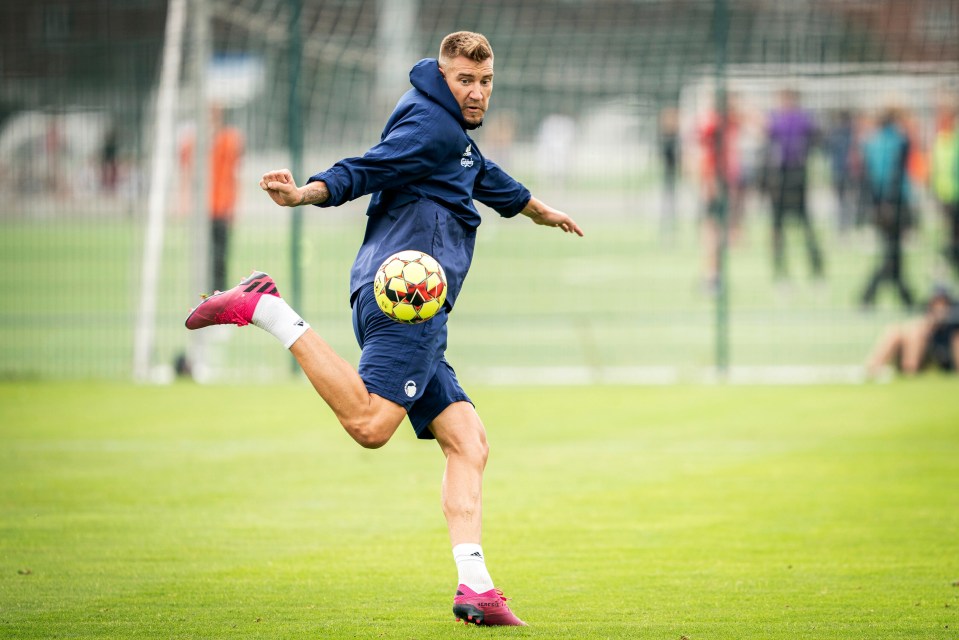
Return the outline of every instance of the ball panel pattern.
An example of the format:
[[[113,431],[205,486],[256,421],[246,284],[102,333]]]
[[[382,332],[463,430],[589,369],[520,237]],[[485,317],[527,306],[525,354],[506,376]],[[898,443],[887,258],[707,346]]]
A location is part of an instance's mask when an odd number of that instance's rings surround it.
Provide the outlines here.
[[[379,307],[390,318],[400,323],[415,324],[431,319],[442,307],[446,297],[446,277],[441,265],[433,258],[427,254],[416,250],[405,250],[388,257],[379,268],[374,279],[374,293]]]

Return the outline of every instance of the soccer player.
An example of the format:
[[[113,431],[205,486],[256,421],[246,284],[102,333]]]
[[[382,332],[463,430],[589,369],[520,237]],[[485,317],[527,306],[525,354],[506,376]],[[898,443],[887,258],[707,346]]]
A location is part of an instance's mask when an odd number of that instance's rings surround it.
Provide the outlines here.
[[[459,577],[453,608],[456,619],[483,625],[525,625],[510,609],[488,573],[481,545],[482,479],[489,451],[483,424],[445,357],[448,315],[454,305],[471,262],[480,217],[472,200],[479,200],[507,218],[521,213],[537,224],[582,236],[583,232],[571,217],[531,196],[529,191],[482,154],[467,133],[483,124],[493,86],[494,56],[488,40],[479,33],[457,32],[443,38],[438,59],[421,59],[410,72],[411,89],[401,97],[379,140],[364,156],[344,159],[298,186],[288,169],[265,172],[259,184],[276,204],[289,207],[310,204],[329,208],[371,193],[366,233],[351,271],[350,291],[355,334],[363,352],[356,372],[279,295],[273,279],[257,271],[234,288],[205,299],[185,321],[190,330],[217,324],[253,324],[270,332],[290,350],[314,387],[355,441],[367,448],[383,447],[407,415],[419,439],[435,439],[447,460],[442,483],[442,502]],[[377,267],[394,252],[410,249],[422,250],[440,261],[447,275],[448,289],[445,307],[427,322],[411,326],[392,321],[376,306],[372,284]]]

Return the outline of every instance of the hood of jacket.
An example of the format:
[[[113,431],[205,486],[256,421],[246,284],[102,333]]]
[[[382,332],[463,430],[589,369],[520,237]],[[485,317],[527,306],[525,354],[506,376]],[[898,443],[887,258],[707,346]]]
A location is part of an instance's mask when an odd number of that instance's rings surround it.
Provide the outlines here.
[[[411,70],[409,75],[412,86],[441,106],[454,117],[465,130],[472,130],[478,128],[481,124],[472,125],[465,121],[460,106],[457,102],[439,68],[438,61],[433,58],[425,58],[416,63]]]

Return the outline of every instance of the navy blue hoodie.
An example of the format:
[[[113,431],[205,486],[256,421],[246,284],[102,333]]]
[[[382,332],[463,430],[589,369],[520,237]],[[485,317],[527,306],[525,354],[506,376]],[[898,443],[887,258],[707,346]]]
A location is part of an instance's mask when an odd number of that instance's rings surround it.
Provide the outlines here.
[[[444,268],[448,282],[447,305],[452,308],[470,266],[474,250],[476,229],[482,220],[472,200],[478,200],[505,217],[516,216],[530,200],[530,192],[491,161],[484,158],[465,130],[473,128],[464,120],[460,108],[441,73],[436,59],[423,59],[410,72],[411,90],[402,96],[386,124],[380,141],[363,156],[341,160],[329,169],[311,177],[308,182],[325,181],[331,196],[321,207],[337,206],[367,194],[373,194],[367,211],[368,221],[364,239],[351,270],[351,299],[362,286],[372,282],[377,269],[384,260],[395,252],[408,249],[422,250],[436,258]]]

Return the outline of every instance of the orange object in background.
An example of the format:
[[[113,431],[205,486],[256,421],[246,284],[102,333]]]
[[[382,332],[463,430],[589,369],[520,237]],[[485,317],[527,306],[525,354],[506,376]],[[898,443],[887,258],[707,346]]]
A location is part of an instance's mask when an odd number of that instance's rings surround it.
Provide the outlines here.
[[[210,196],[209,207],[211,218],[231,220],[234,214],[237,197],[237,170],[243,151],[243,137],[237,129],[228,126],[216,128],[212,141],[210,157]]]

